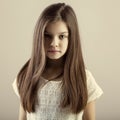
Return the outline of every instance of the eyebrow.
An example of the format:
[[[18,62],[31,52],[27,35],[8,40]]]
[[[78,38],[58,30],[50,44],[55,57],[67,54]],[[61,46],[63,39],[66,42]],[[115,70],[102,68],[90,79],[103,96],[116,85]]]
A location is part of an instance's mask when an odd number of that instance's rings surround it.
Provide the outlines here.
[[[69,33],[66,31],[64,32],[57,33],[60,34]],[[52,33],[45,31],[45,33],[52,34]]]

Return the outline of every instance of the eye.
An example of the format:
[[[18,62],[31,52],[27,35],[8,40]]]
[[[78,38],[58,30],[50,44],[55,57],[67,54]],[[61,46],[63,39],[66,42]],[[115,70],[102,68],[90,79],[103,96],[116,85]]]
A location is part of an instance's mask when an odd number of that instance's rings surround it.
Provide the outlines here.
[[[59,38],[62,40],[68,36],[63,35],[59,35]]]
[[[52,36],[50,34],[46,34],[45,32],[44,37],[46,39],[52,39]]]

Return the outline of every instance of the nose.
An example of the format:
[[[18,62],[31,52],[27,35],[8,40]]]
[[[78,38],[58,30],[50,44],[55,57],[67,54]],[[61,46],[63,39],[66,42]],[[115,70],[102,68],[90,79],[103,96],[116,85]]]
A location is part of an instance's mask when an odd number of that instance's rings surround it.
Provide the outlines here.
[[[58,41],[57,37],[54,37],[52,40],[52,41],[50,45],[52,47],[58,47],[59,42]]]

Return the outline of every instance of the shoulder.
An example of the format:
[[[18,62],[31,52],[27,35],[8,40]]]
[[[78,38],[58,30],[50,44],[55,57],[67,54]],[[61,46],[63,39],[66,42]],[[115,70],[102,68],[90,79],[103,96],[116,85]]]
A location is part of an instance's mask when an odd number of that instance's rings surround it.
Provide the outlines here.
[[[87,69],[85,70],[86,74],[87,84],[89,88],[91,85],[96,85],[96,82],[94,77],[92,73]]]
[[[90,70],[86,69],[85,70],[87,79],[91,77],[93,77],[93,76]]]
[[[19,97],[19,94],[17,84],[17,78],[15,78],[12,84],[13,89],[16,95]]]

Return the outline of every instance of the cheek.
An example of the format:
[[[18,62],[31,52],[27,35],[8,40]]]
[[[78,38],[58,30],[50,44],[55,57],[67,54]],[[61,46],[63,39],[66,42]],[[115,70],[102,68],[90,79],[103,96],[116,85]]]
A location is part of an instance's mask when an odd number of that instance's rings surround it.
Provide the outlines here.
[[[49,45],[48,41],[47,43],[46,41],[44,44],[45,49],[47,49]]]
[[[65,44],[64,44],[67,49],[68,47],[68,41],[67,39]]]
[[[68,46],[68,41],[64,41],[66,42],[62,43],[62,47],[64,50],[65,52],[67,50]]]

